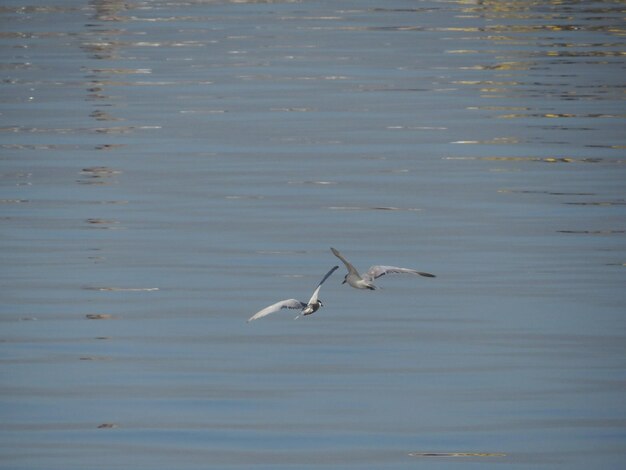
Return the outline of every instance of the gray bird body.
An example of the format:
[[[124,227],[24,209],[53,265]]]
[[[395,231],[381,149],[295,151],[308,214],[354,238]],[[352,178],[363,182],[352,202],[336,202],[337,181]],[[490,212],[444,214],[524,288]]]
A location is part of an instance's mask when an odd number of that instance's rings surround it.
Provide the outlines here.
[[[392,266],[377,265],[371,266],[367,272],[361,276],[354,266],[337,250],[331,247],[332,253],[344,263],[348,271],[344,279],[343,283],[347,283],[351,286],[358,289],[365,289],[374,290],[377,288],[373,283],[374,280],[386,274],[395,274],[399,273],[404,274],[410,274],[419,275],[425,277],[437,277],[434,275],[429,273],[417,271],[412,269]]]
[[[322,285],[334,271],[338,269],[338,265],[334,267],[328,271],[320,282],[307,303],[301,301],[296,299],[288,299],[277,302],[263,309],[256,313],[247,320],[249,322],[279,311],[286,308],[289,309],[301,309],[301,315],[309,315],[317,311],[323,304],[318,298],[320,290]]]

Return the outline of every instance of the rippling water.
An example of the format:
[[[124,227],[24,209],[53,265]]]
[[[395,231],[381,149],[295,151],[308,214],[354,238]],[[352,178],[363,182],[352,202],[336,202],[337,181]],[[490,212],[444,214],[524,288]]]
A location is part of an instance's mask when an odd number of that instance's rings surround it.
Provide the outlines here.
[[[0,110],[2,262],[0,444],[3,466],[10,469],[170,468],[620,468],[626,459],[626,322],[624,317],[626,265],[625,51],[623,2],[447,1],[98,1],[37,4],[14,0],[2,5]],[[281,298],[308,299],[320,277],[336,262],[328,247],[337,246],[360,270],[372,264],[396,264],[438,274],[436,279],[387,276],[378,280],[380,291],[362,292],[340,285],[344,267],[326,282],[320,295],[326,306],[311,316],[293,322],[294,313],[285,311],[246,325],[247,317]]]

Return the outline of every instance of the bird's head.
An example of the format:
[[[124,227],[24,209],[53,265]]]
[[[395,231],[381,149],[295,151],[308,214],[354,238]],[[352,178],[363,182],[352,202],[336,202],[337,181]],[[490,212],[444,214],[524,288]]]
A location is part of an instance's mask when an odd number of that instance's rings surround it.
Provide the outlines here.
[[[319,299],[318,298],[318,302],[320,306],[320,307],[324,306],[321,300]]]

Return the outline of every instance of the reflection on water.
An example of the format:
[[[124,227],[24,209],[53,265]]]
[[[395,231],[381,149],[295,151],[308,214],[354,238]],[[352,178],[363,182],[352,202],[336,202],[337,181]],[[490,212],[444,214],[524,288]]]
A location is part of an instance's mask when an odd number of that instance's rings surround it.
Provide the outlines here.
[[[456,457],[454,458],[462,457],[505,457],[507,454],[499,453],[488,453],[482,452],[478,453],[472,452],[473,453],[463,452],[412,452],[408,454],[413,457]]]
[[[52,469],[135,466],[149,468],[411,468],[427,459],[444,468],[484,464],[509,468],[617,468],[624,462],[624,280],[625,252],[624,27],[622,2],[502,1],[349,1],[340,3],[287,0],[91,1],[87,4],[33,5],[18,0],[0,7],[2,57],[0,206],[3,225],[0,359],[3,460],[14,469],[42,466]],[[425,267],[439,276],[433,285],[383,278],[377,292],[358,292],[335,281],[325,284],[325,309],[305,323],[280,315],[250,329],[244,322],[261,299],[303,290],[334,262],[328,246],[349,246],[359,259]]]
[[[447,160],[471,160],[494,161],[523,162],[559,163],[607,163],[611,165],[615,164],[620,165],[626,163],[626,159],[620,159],[612,158],[608,159],[594,158],[547,157],[534,157],[516,156],[512,157],[508,156],[487,156],[483,157],[443,157]],[[450,144],[464,143],[474,144],[485,143],[483,142],[471,141],[467,142],[463,141],[464,142],[453,142]]]

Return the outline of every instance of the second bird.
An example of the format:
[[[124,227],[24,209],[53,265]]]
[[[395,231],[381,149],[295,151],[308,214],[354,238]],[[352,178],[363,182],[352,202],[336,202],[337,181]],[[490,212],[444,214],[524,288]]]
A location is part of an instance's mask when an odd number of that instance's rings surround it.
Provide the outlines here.
[[[333,266],[325,275],[318,285],[310,299],[307,303],[301,301],[296,299],[288,299],[277,302],[261,310],[248,319],[248,322],[261,318],[285,308],[292,309],[301,309],[301,314],[306,316],[315,312],[323,305],[321,301],[318,297],[322,284],[331,276],[334,271],[338,269],[338,266]]]
[[[399,273],[414,274],[426,277],[434,278],[436,276],[432,274],[411,269],[391,266],[384,266],[380,265],[372,266],[369,269],[364,275],[360,275],[358,271],[354,267],[339,251],[331,247],[332,253],[342,261],[348,270],[348,272],[345,277],[343,283],[347,283],[351,286],[358,289],[366,289],[373,290],[377,287],[373,284],[373,280],[386,274]]]

